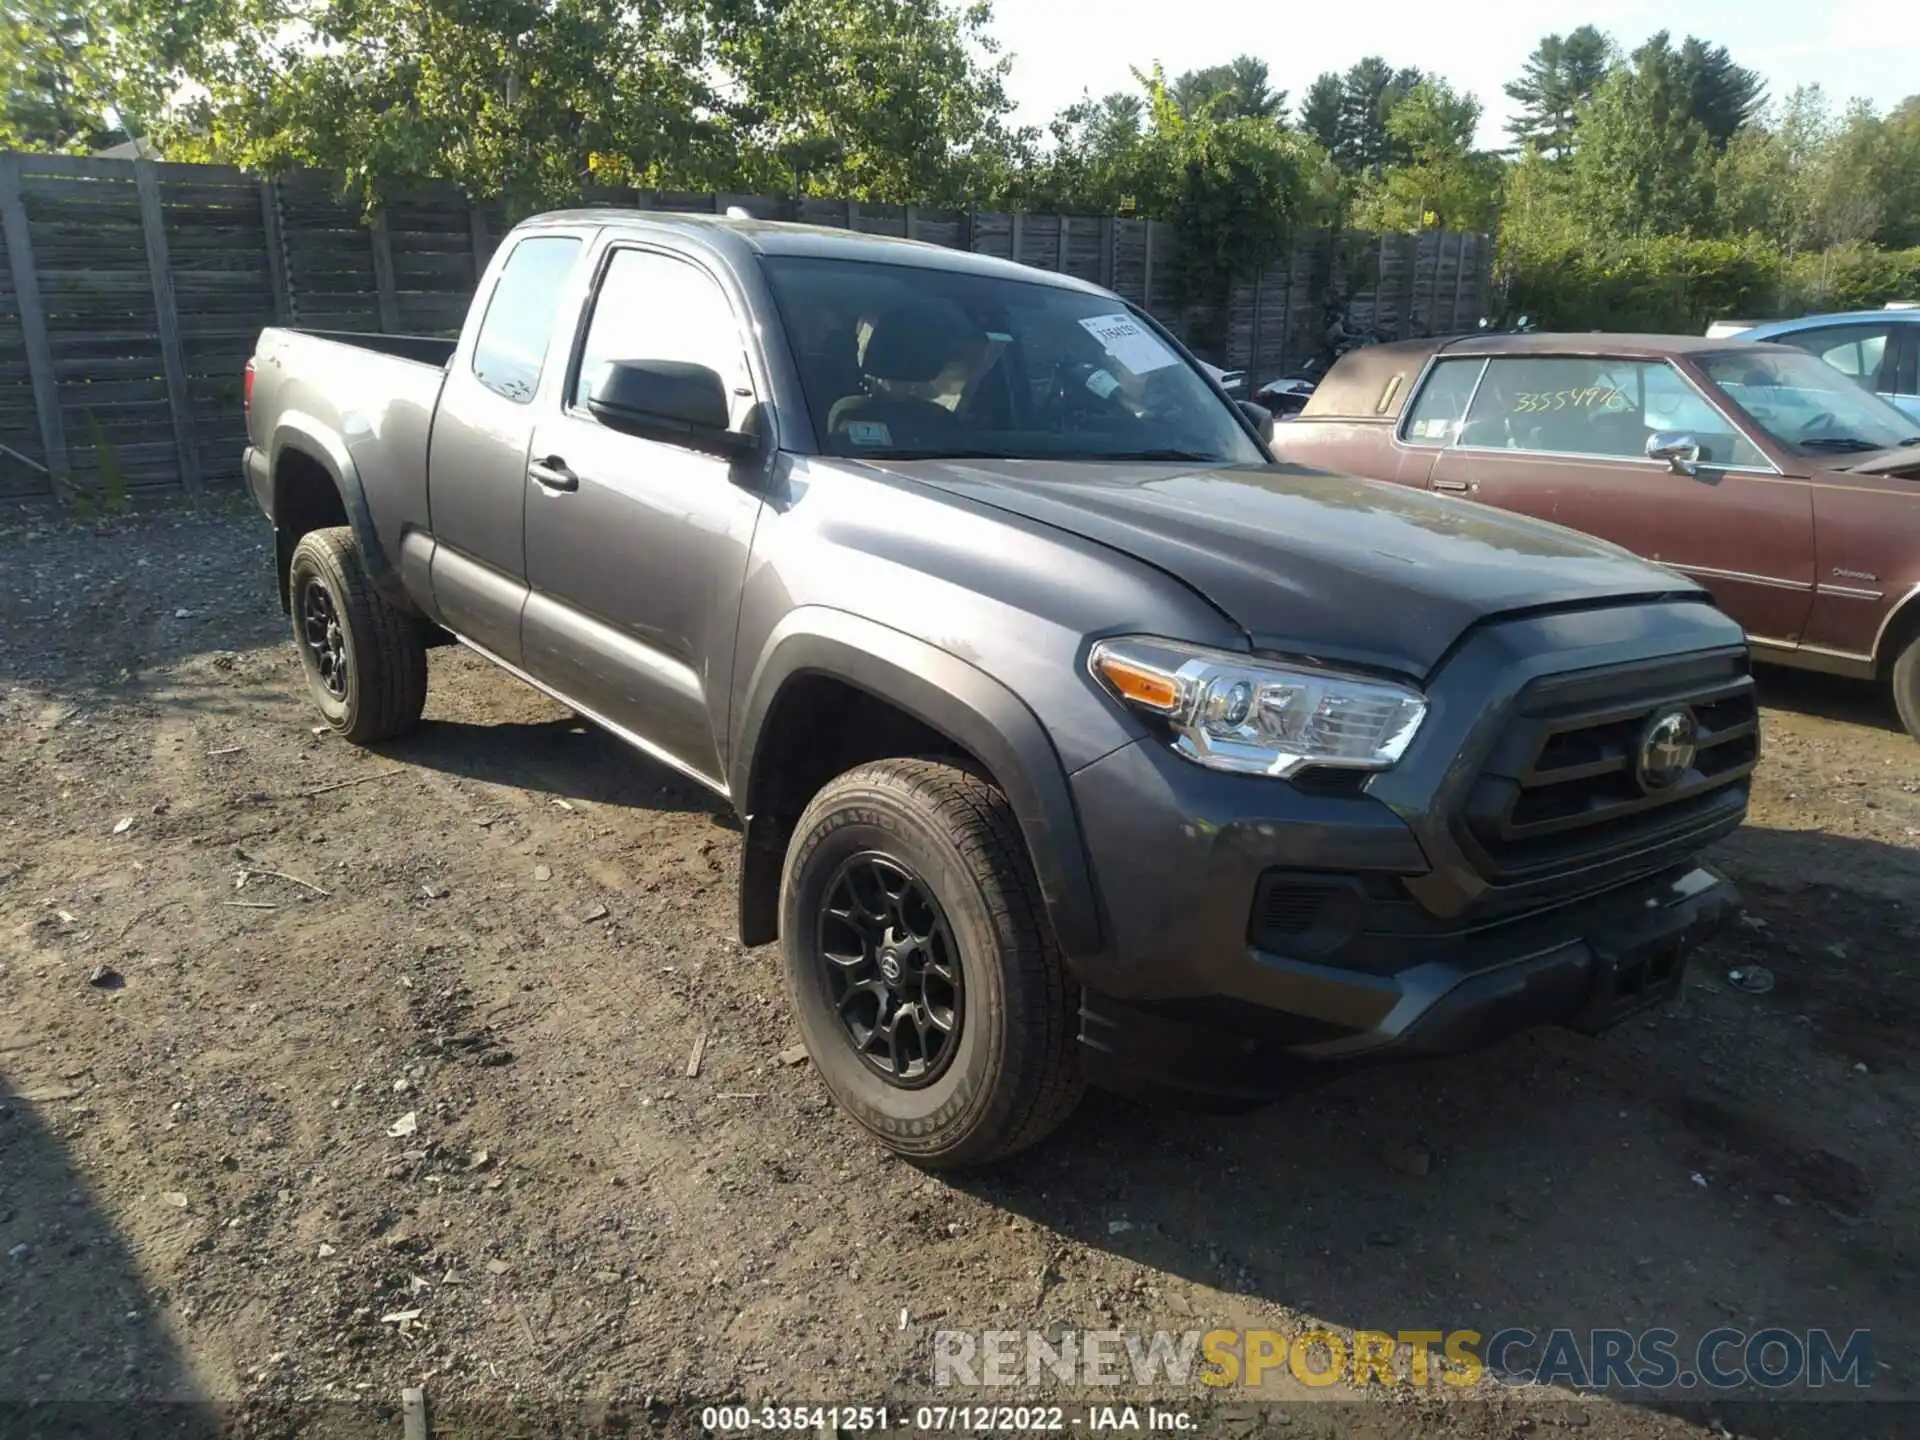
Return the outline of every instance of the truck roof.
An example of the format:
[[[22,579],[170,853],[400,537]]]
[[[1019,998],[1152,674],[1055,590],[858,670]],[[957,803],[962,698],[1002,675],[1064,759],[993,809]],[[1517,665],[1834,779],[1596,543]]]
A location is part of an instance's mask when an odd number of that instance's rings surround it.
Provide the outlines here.
[[[1041,271],[1003,259],[923,241],[792,222],[615,207],[592,207],[544,213],[521,223],[516,232],[555,226],[591,225],[641,234],[668,233],[697,240],[735,261],[755,255],[793,256],[880,263],[994,276],[1026,283],[1050,284],[1097,294],[1109,294],[1104,288],[1065,273]]]

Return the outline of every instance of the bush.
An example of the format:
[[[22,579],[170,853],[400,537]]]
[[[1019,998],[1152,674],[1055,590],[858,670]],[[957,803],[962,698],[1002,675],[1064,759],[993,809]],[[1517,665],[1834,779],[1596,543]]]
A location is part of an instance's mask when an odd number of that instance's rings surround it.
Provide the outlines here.
[[[1584,245],[1566,238],[1528,245],[1508,243],[1500,259],[1508,313],[1528,315],[1544,329],[1701,334],[1712,320],[1788,318],[1824,310],[1875,308],[1889,300],[1920,299],[1920,249],[1885,251],[1869,245],[1852,245],[1789,257],[1759,235],[1736,240],[1701,240],[1670,236]]]

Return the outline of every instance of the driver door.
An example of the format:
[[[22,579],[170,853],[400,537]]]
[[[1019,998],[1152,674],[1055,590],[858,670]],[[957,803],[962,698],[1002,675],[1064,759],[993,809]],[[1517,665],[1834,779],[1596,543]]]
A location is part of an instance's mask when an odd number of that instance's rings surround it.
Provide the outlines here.
[[[736,429],[758,401],[743,328],[729,295],[712,273],[687,258],[617,242],[599,257],[595,292],[565,382],[534,430],[527,483],[526,560],[530,592],[523,623],[524,664],[534,676],[632,736],[645,748],[724,793],[725,679],[730,673],[742,584],[760,499],[734,480],[728,461],[689,448],[613,431],[593,417],[584,402],[608,362],[617,359],[690,361],[717,370],[731,395]]]
[[[1797,645],[1805,628],[1813,597],[1814,565],[1811,490],[1806,480],[1780,475],[1740,429],[1685,376],[1663,360],[1524,355],[1492,358],[1454,442],[1436,459],[1429,484],[1604,538],[1698,580],[1754,637]],[[1695,474],[1681,474],[1644,454],[1653,433],[1678,430],[1694,435],[1703,452]]]

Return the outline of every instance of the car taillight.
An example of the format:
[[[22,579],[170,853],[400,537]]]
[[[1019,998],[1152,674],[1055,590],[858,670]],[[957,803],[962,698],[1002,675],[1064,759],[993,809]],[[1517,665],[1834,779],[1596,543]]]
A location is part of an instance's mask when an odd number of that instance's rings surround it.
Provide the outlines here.
[[[250,414],[251,403],[255,374],[255,362],[251,357],[246,363],[243,374],[243,411]]]

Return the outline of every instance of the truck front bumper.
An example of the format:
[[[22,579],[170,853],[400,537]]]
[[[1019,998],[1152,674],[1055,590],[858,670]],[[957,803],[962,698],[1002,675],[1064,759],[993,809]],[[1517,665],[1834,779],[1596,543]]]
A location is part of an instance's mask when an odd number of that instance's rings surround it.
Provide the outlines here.
[[[1403,882],[1432,880],[1439,868],[1398,814],[1366,793],[1315,796],[1287,784],[1214,775],[1147,741],[1107,756],[1075,776],[1076,796],[1115,940],[1103,955],[1075,959],[1083,990],[1080,1038],[1088,1079],[1113,1089],[1164,1089],[1251,1100],[1285,1092],[1306,1074],[1468,1049],[1537,1025],[1564,1024],[1593,1034],[1678,993],[1688,954],[1739,911],[1732,883],[1697,861],[1699,837],[1616,866],[1598,866],[1513,895],[1491,887],[1457,915],[1432,915]]]

